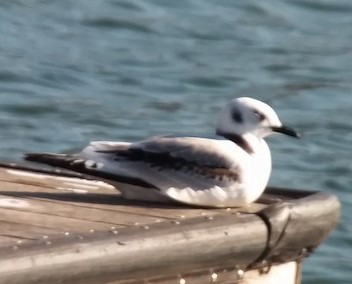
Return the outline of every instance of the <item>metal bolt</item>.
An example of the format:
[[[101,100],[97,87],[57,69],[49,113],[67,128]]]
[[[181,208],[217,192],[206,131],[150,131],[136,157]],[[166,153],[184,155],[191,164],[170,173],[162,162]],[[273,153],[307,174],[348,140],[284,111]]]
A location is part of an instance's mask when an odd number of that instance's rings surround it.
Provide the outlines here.
[[[239,281],[243,279],[245,272],[241,269],[236,267],[235,272],[235,280]]]
[[[301,256],[303,257],[307,257],[312,251],[311,249],[307,248],[302,248],[301,252]]]
[[[237,272],[237,274],[239,277],[239,279],[242,279],[244,275],[245,272],[243,270],[239,269]]]
[[[271,263],[267,262],[269,261],[264,260],[263,262],[262,260],[262,267],[257,271],[261,274],[265,274],[269,273],[269,272],[271,268]]]

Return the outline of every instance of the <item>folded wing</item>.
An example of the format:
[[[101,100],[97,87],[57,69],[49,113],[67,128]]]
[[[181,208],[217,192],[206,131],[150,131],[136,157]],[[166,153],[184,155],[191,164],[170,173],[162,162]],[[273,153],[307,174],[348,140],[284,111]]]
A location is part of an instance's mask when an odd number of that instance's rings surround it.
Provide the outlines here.
[[[226,199],[226,189],[237,184],[241,184],[241,169],[237,160],[228,152],[235,149],[236,145],[229,141],[189,137],[176,138],[166,137],[156,137],[144,141],[135,143],[117,142],[93,142],[80,153],[73,155],[39,154],[27,154],[26,159],[72,170],[119,182],[136,185],[146,188],[153,188],[158,190],[162,193],[180,201],[194,200],[198,196],[215,195],[220,199]],[[246,155],[237,158],[242,159],[241,166]]]

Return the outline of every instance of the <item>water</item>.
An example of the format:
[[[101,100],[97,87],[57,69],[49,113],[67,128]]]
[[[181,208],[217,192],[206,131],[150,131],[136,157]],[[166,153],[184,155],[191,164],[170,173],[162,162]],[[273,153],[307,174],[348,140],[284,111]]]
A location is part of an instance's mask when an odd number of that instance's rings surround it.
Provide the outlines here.
[[[274,162],[271,184],[322,190],[339,196],[343,205],[341,223],[325,244],[305,263],[303,283],[352,283],[352,257],[350,252],[352,244],[351,214],[352,198],[349,192],[351,183],[352,105],[352,2],[331,0],[258,0],[246,1],[218,0],[149,1],[135,0],[86,1],[4,0],[0,2],[0,118],[1,133],[0,156],[1,161],[20,161],[22,153],[30,151],[64,151],[77,149],[96,139],[121,139],[134,140],[157,134],[175,134],[212,135],[217,111],[230,98],[245,95],[270,102],[278,111],[282,120],[302,131],[305,137],[303,141],[278,136],[270,139]]]

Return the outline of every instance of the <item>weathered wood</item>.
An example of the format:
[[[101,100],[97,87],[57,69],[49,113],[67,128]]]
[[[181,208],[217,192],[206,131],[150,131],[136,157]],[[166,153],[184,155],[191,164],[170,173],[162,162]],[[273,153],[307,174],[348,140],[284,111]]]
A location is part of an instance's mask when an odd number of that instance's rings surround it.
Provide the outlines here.
[[[169,279],[178,279],[185,275],[195,283],[204,277],[209,277],[211,271],[229,271],[236,266],[243,270],[254,269],[274,263],[281,263],[298,260],[307,254],[324,240],[337,223],[339,210],[339,204],[336,198],[330,195],[304,191],[293,191],[281,189],[269,189],[258,202],[245,208],[217,209],[197,208],[181,205],[169,205],[128,201],[121,198],[117,189],[110,185],[102,182],[90,181],[91,177],[67,172],[51,172],[45,169],[30,169],[23,167],[0,165],[0,284],[39,283],[144,283],[153,283],[145,279],[154,279],[155,283],[169,283]]]
[[[100,223],[104,226],[125,226],[134,224],[141,214],[137,214],[128,212],[118,212],[111,210],[86,207],[75,206],[74,203],[58,202],[54,202],[44,199],[40,200],[33,198],[31,198],[27,208],[16,208],[16,212],[26,212],[24,213],[28,218],[28,213],[31,213],[33,217],[37,214],[44,214],[49,220],[49,222],[57,224],[59,219],[56,217],[60,217],[73,219],[73,224],[78,218],[79,222],[84,221],[79,227],[89,225],[85,221],[89,221],[91,226],[95,227],[95,223]],[[155,216],[142,215],[144,223],[149,223],[155,221]],[[28,199],[22,197],[20,198],[16,197],[15,200],[22,202]],[[6,195],[0,195],[0,201],[7,197]],[[2,208],[10,208],[9,210],[14,210],[9,206],[3,205]],[[166,219],[170,219],[160,216],[157,218]],[[55,219],[54,221],[50,219],[52,215]],[[0,220],[5,217],[0,216]],[[39,223],[43,223],[42,218]],[[14,197],[16,193],[11,196]],[[7,210],[2,209],[3,212]],[[68,220],[62,219],[66,222]]]
[[[301,249],[302,256],[308,255],[317,247],[317,243],[321,243],[328,235],[331,229],[330,224],[337,224],[340,212],[336,210],[338,206],[338,199],[326,193],[316,193],[316,194],[288,203],[274,204],[259,213],[261,217],[266,219],[266,223],[269,224],[270,232],[271,236],[274,236],[273,241],[269,240],[268,253],[263,255],[267,261],[276,262],[284,261],[293,256]]]
[[[257,270],[252,270],[246,271],[243,275],[241,269],[235,267],[231,267],[220,269],[214,269],[199,271],[195,271],[190,274],[169,275],[168,277],[159,277],[146,280],[144,283],[162,284],[169,283],[205,284],[211,283],[222,284],[232,284],[236,283],[247,284],[301,284],[300,279],[297,279],[295,274],[298,273],[300,276],[300,269],[301,263],[291,262],[271,267],[269,273],[262,273]],[[141,284],[140,280],[125,280],[121,281],[114,281],[105,284]]]
[[[117,279],[139,278],[157,272],[161,275],[176,274],[180,271],[188,272],[206,267],[225,265],[229,266],[234,263],[231,256],[237,255],[236,264],[244,265],[256,259],[266,246],[262,240],[266,238],[267,232],[265,224],[256,215],[241,215],[234,219],[232,215],[222,215],[211,219],[200,217],[182,221],[178,224],[170,224],[166,222],[150,225],[149,229],[139,228],[127,228],[119,230],[118,236],[105,237],[101,240],[86,242],[67,242],[60,245],[55,245],[55,249],[27,247],[25,256],[19,251],[12,253],[5,253],[6,261],[0,261],[0,273],[3,283],[10,283],[14,276],[18,279],[16,283],[26,280],[26,283],[57,283],[59,279],[63,280],[67,283],[77,283],[84,280],[84,283],[96,283],[96,278],[102,282]],[[16,274],[19,269],[22,273],[21,278]],[[241,246],[233,245],[241,242]],[[17,263],[15,267],[10,263]]]

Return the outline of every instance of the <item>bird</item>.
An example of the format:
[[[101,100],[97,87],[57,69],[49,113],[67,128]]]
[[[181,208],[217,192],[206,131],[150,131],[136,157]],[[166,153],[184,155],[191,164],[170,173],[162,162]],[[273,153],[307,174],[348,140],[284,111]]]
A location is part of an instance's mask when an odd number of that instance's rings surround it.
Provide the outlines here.
[[[33,153],[25,154],[24,160],[50,165],[54,167],[63,168],[89,175],[113,184],[121,193],[122,197],[127,199],[167,203],[172,202],[204,207],[240,207],[248,205],[256,201],[263,193],[268,183],[271,174],[272,166],[270,149],[264,139],[271,134],[280,133],[297,138],[302,137],[298,132],[282,123],[273,108],[261,101],[248,97],[239,97],[232,100],[221,109],[216,125],[216,133],[219,137],[213,139],[200,137],[156,136],[138,142],[94,141],[77,153],[73,154]]]

